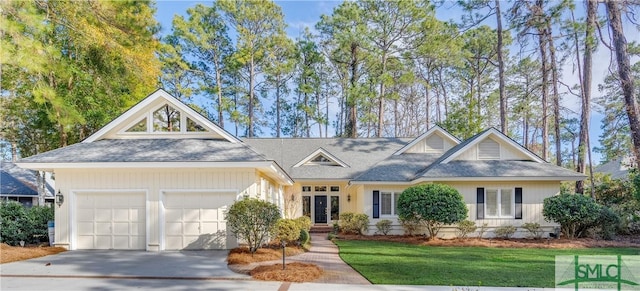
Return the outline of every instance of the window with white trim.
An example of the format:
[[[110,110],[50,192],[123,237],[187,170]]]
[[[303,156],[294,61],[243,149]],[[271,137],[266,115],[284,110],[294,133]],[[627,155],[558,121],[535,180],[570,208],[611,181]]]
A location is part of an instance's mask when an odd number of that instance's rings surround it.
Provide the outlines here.
[[[486,217],[491,218],[514,218],[514,208],[515,204],[514,193],[513,189],[485,189],[485,209]]]
[[[390,192],[380,191],[380,215],[391,216],[397,215],[397,205],[398,199],[401,193],[395,192]]]

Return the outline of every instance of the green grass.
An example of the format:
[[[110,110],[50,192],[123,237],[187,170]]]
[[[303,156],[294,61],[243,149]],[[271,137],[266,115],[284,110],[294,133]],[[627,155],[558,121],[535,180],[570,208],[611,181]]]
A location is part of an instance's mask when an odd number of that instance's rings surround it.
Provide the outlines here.
[[[514,248],[458,247],[420,246],[401,243],[373,241],[359,241],[335,240],[340,250],[340,257],[374,284],[416,285],[477,286],[517,287],[554,287],[555,265],[555,255],[640,255],[640,249],[632,248],[552,249]]]

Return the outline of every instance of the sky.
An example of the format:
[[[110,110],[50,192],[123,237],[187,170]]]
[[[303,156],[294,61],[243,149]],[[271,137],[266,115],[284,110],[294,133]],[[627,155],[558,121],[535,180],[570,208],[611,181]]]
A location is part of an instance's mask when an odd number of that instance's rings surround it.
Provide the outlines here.
[[[299,0],[297,1],[275,1],[283,10],[287,26],[287,34],[294,39],[300,36],[305,27],[309,27],[313,31],[314,25],[319,21],[322,14],[330,15],[335,7],[343,1],[323,1]],[[186,16],[186,10],[198,4],[210,5],[211,1],[168,1],[158,0],[157,5],[156,19],[161,23],[161,35],[171,33],[171,22],[175,14]],[[610,58],[609,52],[600,45],[594,57],[594,63],[592,97],[600,96],[597,87],[608,73]],[[462,10],[450,2],[445,2],[436,11],[436,17],[441,20],[460,21]],[[591,148],[598,147],[598,136],[601,135],[600,122],[603,116],[595,110],[592,110],[590,124]],[[563,80],[574,84],[578,83],[576,67],[568,61],[563,68]],[[579,112],[580,102],[578,97],[567,95],[563,97],[562,106],[574,112]],[[640,33],[626,33],[628,42],[635,41],[640,43]],[[599,153],[593,153],[594,164],[598,164],[601,157]],[[624,31],[631,31],[626,29],[631,27],[627,26]],[[604,15],[603,10],[599,15]]]

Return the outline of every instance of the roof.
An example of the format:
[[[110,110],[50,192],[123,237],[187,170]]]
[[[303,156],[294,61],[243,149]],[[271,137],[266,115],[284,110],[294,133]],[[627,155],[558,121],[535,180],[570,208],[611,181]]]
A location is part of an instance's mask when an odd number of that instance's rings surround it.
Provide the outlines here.
[[[241,143],[231,143],[225,140],[211,139],[107,139],[86,143],[79,143],[22,159],[18,163],[93,163],[116,162],[219,162],[242,161],[265,161],[264,157]]]
[[[0,195],[5,196],[38,196],[37,185],[37,176],[35,171],[21,168],[13,163],[5,161],[0,161]],[[48,180],[47,185],[46,196],[53,196],[54,190]]]
[[[631,158],[629,157],[617,158],[599,166],[595,167],[594,172],[599,173],[610,174],[612,179],[624,179],[628,177],[629,171],[631,168]]]
[[[418,172],[430,165],[440,157],[440,154],[408,153],[405,153],[401,155],[394,155],[387,158],[354,179],[354,181],[369,182],[379,182],[383,181],[398,182],[407,182],[413,180]]]
[[[406,138],[363,138],[359,139],[345,138],[247,138],[243,141],[259,152],[264,154],[268,159],[274,159],[293,179],[306,179],[321,180],[326,179],[349,180],[360,175],[404,146],[412,139]],[[294,166],[318,150],[322,149],[343,162],[348,167],[321,165],[301,165],[296,167]]]
[[[585,176],[577,172],[547,163],[541,163],[533,161],[501,160],[456,160],[445,164],[443,163],[433,165],[426,170],[417,177],[426,180],[435,180],[464,177],[467,178],[524,178],[536,180],[582,180]]]

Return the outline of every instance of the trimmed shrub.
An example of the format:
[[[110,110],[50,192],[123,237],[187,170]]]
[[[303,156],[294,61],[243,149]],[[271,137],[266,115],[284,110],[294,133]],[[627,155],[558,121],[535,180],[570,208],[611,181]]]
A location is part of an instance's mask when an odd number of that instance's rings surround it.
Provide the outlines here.
[[[300,232],[298,240],[300,244],[304,246],[310,242],[310,233],[305,229],[301,229]]]
[[[507,239],[511,238],[515,233],[517,229],[515,226],[511,225],[503,225],[505,226],[501,226],[495,229],[494,234],[495,232],[496,237]]]
[[[300,236],[300,228],[299,224],[296,220],[290,219],[279,219],[275,224],[272,230],[274,237],[281,242],[290,243],[298,240]]]
[[[306,232],[310,231],[311,225],[312,225],[310,217],[306,216],[302,216],[295,219],[295,220],[298,224],[301,230],[302,229],[308,231]]]
[[[455,224],[467,218],[467,208],[463,198],[457,190],[451,186],[440,184],[428,184],[409,187],[403,191],[398,200],[398,213],[399,217],[406,220],[411,219],[424,223],[431,238],[435,238],[443,225],[448,224]]]
[[[240,240],[244,241],[248,244],[251,254],[255,253],[265,241],[275,225],[280,218],[280,211],[277,205],[269,202],[254,198],[246,198],[235,202],[230,206],[225,216],[229,230]]]
[[[47,221],[54,220],[54,211],[52,207],[46,206],[34,206],[30,208],[25,208],[21,203],[14,201],[9,201],[0,203],[0,241],[12,245],[19,245],[19,241],[23,241],[27,244],[36,244],[48,241],[48,232]]]
[[[406,236],[407,235],[412,236],[417,234],[417,232],[421,226],[421,222],[415,219],[405,219],[399,218],[398,220],[403,228]]]
[[[598,221],[598,233],[601,238],[606,240],[610,240],[614,239],[618,231],[621,220],[618,214],[614,212],[610,207],[603,206],[600,211]]]
[[[592,198],[581,194],[561,194],[556,196],[545,198],[543,204],[543,215],[547,221],[560,224],[561,230],[568,238],[574,238],[584,236],[589,228],[597,224],[597,221],[600,215],[601,206]]]
[[[528,231],[528,237],[531,238],[540,239],[542,236],[544,232],[539,223],[525,223],[520,227]]]
[[[342,231],[346,233],[352,233],[362,235],[368,231],[369,223],[369,219],[368,215],[360,213],[351,213],[348,212],[340,214],[339,226]]]
[[[376,224],[377,231],[383,234],[383,235],[387,235],[391,229],[392,222],[389,220],[384,219],[379,221]]]
[[[479,227],[478,232],[478,239],[482,239],[488,227],[488,223],[484,223]]]
[[[477,227],[473,221],[467,220],[463,220],[457,224],[457,228],[458,236],[461,238],[466,238],[468,234],[472,233],[476,231]]]

